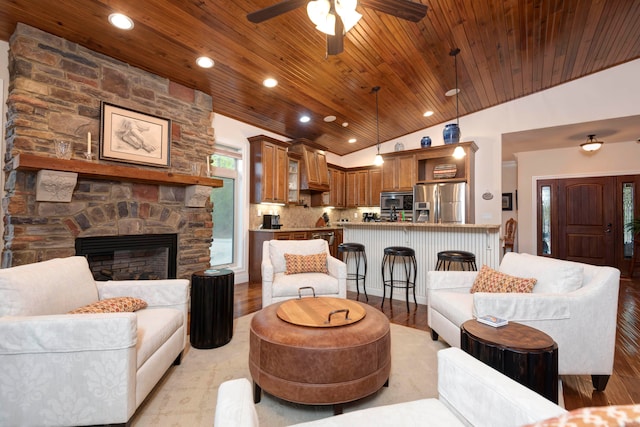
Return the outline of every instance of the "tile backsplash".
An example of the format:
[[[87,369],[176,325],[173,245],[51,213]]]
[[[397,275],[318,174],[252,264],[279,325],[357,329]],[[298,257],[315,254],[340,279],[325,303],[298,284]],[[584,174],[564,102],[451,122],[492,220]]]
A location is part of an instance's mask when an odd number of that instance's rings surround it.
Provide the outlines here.
[[[329,225],[334,226],[342,219],[347,219],[350,221],[362,221],[362,212],[375,212],[379,213],[379,207],[369,208],[337,209],[325,207],[307,207],[295,205],[282,206],[261,204],[250,204],[250,229],[258,229],[262,224],[262,214],[269,214],[280,215],[280,221],[283,229],[302,228],[313,228],[320,217],[326,212],[330,220]]]

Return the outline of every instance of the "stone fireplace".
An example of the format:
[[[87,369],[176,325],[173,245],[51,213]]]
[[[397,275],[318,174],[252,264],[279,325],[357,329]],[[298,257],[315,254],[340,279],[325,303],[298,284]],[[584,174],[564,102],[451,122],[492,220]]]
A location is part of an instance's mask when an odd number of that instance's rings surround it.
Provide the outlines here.
[[[10,41],[9,64],[10,78],[7,108],[5,171],[5,195],[3,199],[4,243],[1,267],[8,267],[76,254],[76,241],[84,238],[159,235],[175,235],[175,278],[189,278],[194,271],[206,269],[209,265],[213,225],[209,198],[200,190],[215,186],[214,180],[191,176],[191,163],[204,163],[214,144],[212,101],[210,96],[96,53],[81,46],[19,23]],[[87,134],[100,135],[101,100],[171,120],[170,151],[170,166],[166,168],[114,162],[96,158],[88,163],[82,154],[87,150]],[[42,199],[38,194],[40,172],[48,169],[78,175],[67,200]],[[54,142],[57,138],[72,142],[72,160],[56,160]],[[100,153],[100,137],[92,141],[92,153]],[[190,203],[198,197],[201,203]],[[198,187],[195,195],[192,187]]]

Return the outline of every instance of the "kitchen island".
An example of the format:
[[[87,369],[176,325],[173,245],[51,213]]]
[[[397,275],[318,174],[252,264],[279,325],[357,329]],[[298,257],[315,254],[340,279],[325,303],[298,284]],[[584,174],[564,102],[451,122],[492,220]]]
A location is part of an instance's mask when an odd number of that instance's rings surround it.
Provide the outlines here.
[[[478,268],[485,264],[492,268],[497,268],[500,260],[500,225],[490,224],[442,224],[399,222],[345,222],[340,224],[343,229],[343,241],[365,244],[368,265],[366,288],[369,295],[383,296],[381,269],[384,248],[391,246],[405,246],[415,250],[417,265],[416,297],[419,304],[427,304],[426,280],[428,271],[435,270],[438,252],[449,250],[460,250],[475,253]],[[395,290],[394,299],[405,300],[404,291]],[[356,291],[355,284],[349,281],[347,290]]]

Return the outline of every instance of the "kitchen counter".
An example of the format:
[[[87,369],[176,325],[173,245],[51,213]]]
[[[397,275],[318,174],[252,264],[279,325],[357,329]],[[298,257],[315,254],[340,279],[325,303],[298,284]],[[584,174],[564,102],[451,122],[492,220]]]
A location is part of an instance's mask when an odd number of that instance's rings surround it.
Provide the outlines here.
[[[499,224],[437,224],[422,222],[424,223],[417,223],[406,221],[390,222],[386,221],[374,222],[357,222],[344,222],[340,223],[340,226],[345,228],[352,227],[372,227],[377,228],[381,226],[398,227],[432,228],[439,229],[453,228],[458,229],[478,229],[499,230],[500,226]]]
[[[414,249],[417,262],[416,298],[419,304],[427,304],[427,271],[435,270],[438,252],[449,250],[459,250],[471,252],[475,255],[478,269],[484,264],[494,269],[498,267],[500,259],[500,225],[492,224],[443,224],[400,222],[343,222],[342,224],[344,241],[364,244],[368,263],[366,283],[367,294],[380,296],[384,295],[380,270],[385,248],[392,246],[404,246]],[[404,291],[394,292],[394,298],[405,300]],[[349,281],[347,289],[355,291],[355,284]]]
[[[292,228],[288,228],[284,227],[279,229],[259,229],[257,228],[249,231],[256,232],[289,232],[312,231],[323,231],[341,229],[341,226],[326,226],[324,227],[312,227]]]

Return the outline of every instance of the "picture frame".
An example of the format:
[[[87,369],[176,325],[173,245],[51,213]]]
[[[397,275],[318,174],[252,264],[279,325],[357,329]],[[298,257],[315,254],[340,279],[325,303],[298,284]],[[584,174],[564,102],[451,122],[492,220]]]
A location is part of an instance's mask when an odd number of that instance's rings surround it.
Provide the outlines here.
[[[502,210],[505,211],[512,211],[513,209],[513,194],[511,193],[502,193]]]
[[[102,101],[101,109],[100,159],[160,167],[170,167],[170,150],[171,120],[119,106]]]

